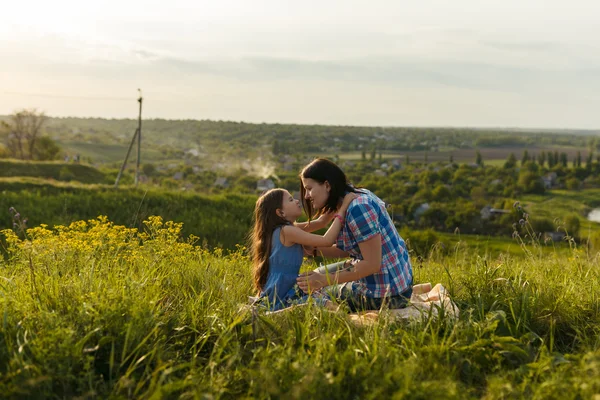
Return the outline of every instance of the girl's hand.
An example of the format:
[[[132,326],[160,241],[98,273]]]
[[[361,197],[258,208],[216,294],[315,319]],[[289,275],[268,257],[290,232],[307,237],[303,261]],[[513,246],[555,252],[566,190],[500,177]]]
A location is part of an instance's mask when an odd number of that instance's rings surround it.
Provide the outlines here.
[[[346,194],[341,205],[337,211],[341,214],[344,215],[347,210],[351,202],[359,196],[355,193],[350,193]]]
[[[348,205],[355,199],[359,196],[355,193],[351,192],[345,195],[343,202],[343,204]]]
[[[318,273],[318,272],[311,271],[300,275],[297,279],[297,283],[299,287],[303,292],[308,293],[318,290],[328,285],[327,278],[325,274]]]

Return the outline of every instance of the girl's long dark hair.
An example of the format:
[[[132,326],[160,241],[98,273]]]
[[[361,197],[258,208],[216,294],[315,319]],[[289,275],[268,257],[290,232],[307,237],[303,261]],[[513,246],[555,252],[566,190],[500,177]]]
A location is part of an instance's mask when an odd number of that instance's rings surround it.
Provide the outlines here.
[[[327,181],[330,186],[330,190],[328,199],[323,207],[318,210],[318,214],[324,213],[336,210],[340,200],[344,197],[347,192],[360,192],[350,185],[345,174],[337,164],[327,159],[318,158],[309,163],[301,172],[299,177],[311,179],[322,184]],[[304,210],[310,222],[315,212],[310,202],[305,199],[306,191],[301,181],[300,187],[301,197]]]
[[[283,218],[276,214],[276,210],[281,208],[283,204],[283,200],[285,191],[282,189],[271,189],[261,196],[257,201],[254,212],[254,225],[250,237],[250,246],[252,251],[253,269],[253,283],[257,290],[262,291],[267,280],[269,269],[269,258],[272,245],[272,239],[273,233],[277,227],[290,223]]]

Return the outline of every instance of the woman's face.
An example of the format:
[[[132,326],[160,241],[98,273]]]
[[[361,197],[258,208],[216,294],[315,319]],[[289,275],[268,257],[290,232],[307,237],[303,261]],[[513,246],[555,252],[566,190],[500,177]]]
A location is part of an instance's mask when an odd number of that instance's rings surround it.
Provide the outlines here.
[[[320,209],[324,207],[329,197],[329,193],[330,187],[327,181],[323,183],[320,183],[312,179],[308,178],[301,178],[305,191],[305,199],[312,202],[313,209]]]

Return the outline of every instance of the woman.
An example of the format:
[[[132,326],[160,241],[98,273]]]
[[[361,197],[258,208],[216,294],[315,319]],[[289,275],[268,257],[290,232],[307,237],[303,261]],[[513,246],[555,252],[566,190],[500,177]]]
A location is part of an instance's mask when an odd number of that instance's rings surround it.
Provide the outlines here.
[[[316,159],[303,169],[300,175],[303,206],[310,221],[315,211],[321,216],[315,226],[303,227],[308,230],[322,228],[323,216],[332,215],[332,211],[337,210],[347,192],[355,192],[358,196],[349,206],[344,219],[344,224],[334,246],[314,249],[314,255],[319,254],[327,258],[342,258],[350,256],[352,260],[323,267],[298,278],[297,283],[304,292],[314,291],[330,285],[328,291],[331,296],[346,302],[352,311],[363,310],[375,310],[386,304],[391,308],[400,308],[405,306],[412,293],[413,274],[408,252],[404,241],[398,233],[386,209],[383,201],[366,189],[357,189],[349,184],[343,171],[334,163],[325,159]]]

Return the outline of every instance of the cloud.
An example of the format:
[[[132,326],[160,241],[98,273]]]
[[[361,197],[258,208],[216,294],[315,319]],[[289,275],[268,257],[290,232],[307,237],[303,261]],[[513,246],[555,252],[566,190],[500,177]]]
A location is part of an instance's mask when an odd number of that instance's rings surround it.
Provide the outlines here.
[[[434,60],[411,60],[398,57],[360,58],[341,60],[317,60],[311,61],[299,59],[266,57],[247,57],[242,59],[201,61],[184,60],[175,58],[161,58],[153,67],[168,73],[192,75],[207,74],[226,78],[241,82],[315,81],[350,82],[397,87],[427,87],[432,88],[442,86],[474,90],[480,90],[518,93],[535,91],[550,92],[557,90],[600,90],[600,68],[565,69],[556,71],[543,69],[543,64],[538,68],[496,65],[483,62],[469,62]]]

